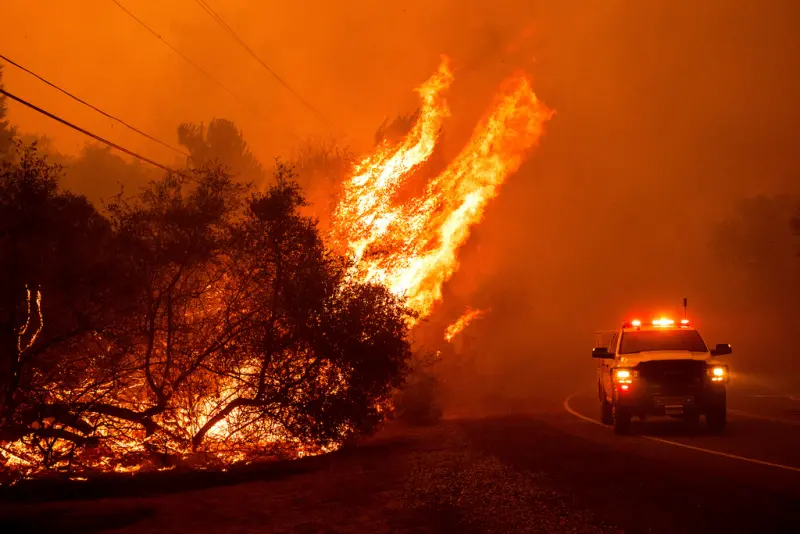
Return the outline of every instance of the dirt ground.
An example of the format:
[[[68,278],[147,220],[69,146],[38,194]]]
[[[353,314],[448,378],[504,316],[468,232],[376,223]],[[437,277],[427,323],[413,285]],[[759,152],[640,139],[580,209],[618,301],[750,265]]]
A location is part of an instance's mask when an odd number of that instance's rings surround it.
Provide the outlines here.
[[[355,448],[300,464],[301,468],[277,474],[269,469],[214,478],[213,482],[186,479],[182,487],[171,478],[160,484],[156,479],[147,491],[114,491],[115,497],[85,498],[36,503],[0,502],[0,533],[60,532],[168,533],[183,532],[246,533],[265,532],[285,533],[492,532],[617,532],[616,528],[600,524],[588,511],[579,509],[565,496],[553,490],[544,473],[511,471],[495,458],[474,449],[459,426],[451,421],[424,428],[409,428],[394,422],[379,435]]]

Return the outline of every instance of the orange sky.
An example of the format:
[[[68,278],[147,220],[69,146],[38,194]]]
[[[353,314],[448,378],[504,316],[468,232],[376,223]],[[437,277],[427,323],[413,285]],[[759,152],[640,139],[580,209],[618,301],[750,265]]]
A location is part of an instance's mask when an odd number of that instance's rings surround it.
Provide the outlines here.
[[[261,118],[189,66],[108,0],[4,0],[0,51],[79,96],[172,144],[179,122],[231,118],[241,127],[257,155],[265,161],[290,149],[301,136],[333,134],[358,149],[366,148],[377,125],[387,116],[412,110],[417,103],[412,89],[434,71],[443,52],[453,57],[456,79],[450,100],[454,113],[448,134],[465,138],[499,82],[515,67],[523,66],[535,77],[537,93],[561,113],[572,146],[588,143],[608,154],[609,136],[623,137],[642,124],[638,134],[648,153],[677,141],[682,159],[715,154],[696,145],[717,137],[728,137],[730,151],[740,151],[746,137],[772,150],[791,150],[765,138],[778,132],[787,138],[798,117],[797,39],[791,21],[800,15],[796,2],[776,0],[765,5],[731,4],[725,0],[702,2],[567,0],[561,2],[425,0],[374,2],[369,0],[284,2],[243,0],[209,1],[265,62],[333,121],[329,130],[227,36],[193,0],[119,0],[157,32],[269,118]],[[97,133],[165,162],[174,154],[125,130],[10,66],[3,70],[7,88]],[[76,151],[86,139],[45,118],[11,103],[11,119],[25,131],[49,134],[61,150]],[[787,179],[771,169],[759,182],[780,187]],[[606,131],[599,139],[586,138],[599,126]],[[762,187],[740,185],[752,193]]]
[[[713,226],[745,195],[800,193],[800,31],[800,1],[736,2],[729,0],[569,0],[549,1],[511,0],[305,1],[207,0],[268,64],[333,121],[331,133],[242,50],[191,0],[119,0],[166,38],[272,120],[267,123],[201,76],[107,0],[3,0],[0,51],[94,104],[173,144],[179,122],[229,118],[239,124],[257,157],[266,162],[292,148],[295,138],[332,133],[358,150],[368,148],[376,128],[386,116],[413,111],[417,103],[413,88],[433,74],[442,52],[453,58],[455,80],[449,99],[453,115],[445,127],[444,144],[451,155],[461,147],[499,84],[513,68],[523,67],[532,75],[537,96],[557,113],[529,162],[507,182],[461,254],[462,268],[445,290],[455,318],[463,305],[490,306],[501,319],[503,343],[514,343],[515,335],[529,340],[532,321],[552,327],[583,320],[560,331],[571,344],[586,341],[574,336],[575,329],[588,334],[638,306],[678,302],[686,293],[698,313],[711,312],[736,286],[709,288],[716,275],[704,255]],[[166,163],[174,163],[173,154],[85,109],[11,67],[3,69],[7,89],[115,141]],[[22,131],[48,134],[60,150],[76,152],[86,139],[11,102],[10,118]],[[715,328],[725,335],[724,322],[717,315]]]
[[[362,149],[385,116],[410,111],[416,104],[412,89],[434,70],[442,52],[454,55],[457,68],[472,59],[485,40],[480,29],[487,8],[460,9],[457,20],[447,20],[457,7],[455,2],[426,2],[378,3],[365,0],[346,2],[261,2],[233,0],[209,2],[274,71],[329,118],[334,128],[327,128],[218,27],[194,0],[155,1],[149,0],[121,0],[122,4],[235,93],[269,118],[265,120],[191,67],[108,0],[5,0],[0,49],[9,57],[95,105],[168,142],[174,142],[176,125],[185,120],[198,121],[219,117],[231,118],[241,126],[258,156],[266,160],[296,144],[296,136],[335,135]],[[172,159],[172,153],[124,130],[10,66],[3,71],[8,89],[93,131],[153,157]],[[11,119],[25,131],[44,133],[53,137],[59,150],[74,151],[86,140],[36,113],[11,104]],[[522,28],[525,20],[503,22],[503,26]],[[469,89],[474,95],[479,83]]]

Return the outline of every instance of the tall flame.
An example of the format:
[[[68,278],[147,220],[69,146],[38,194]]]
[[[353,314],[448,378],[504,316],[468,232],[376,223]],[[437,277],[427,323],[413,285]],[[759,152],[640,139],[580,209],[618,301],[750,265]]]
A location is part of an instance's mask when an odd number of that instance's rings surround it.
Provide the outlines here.
[[[449,342],[462,331],[471,323],[476,319],[482,316],[485,312],[482,310],[466,308],[468,309],[453,323],[448,326],[445,331],[444,339]]]
[[[443,58],[439,71],[418,89],[422,102],[418,118],[405,140],[395,146],[382,145],[355,168],[354,175],[345,183],[343,196],[334,214],[335,239],[347,246],[356,263],[356,272],[361,280],[382,283],[396,294],[406,296],[410,307],[422,317],[430,314],[436,302],[441,299],[443,285],[458,269],[457,251],[468,239],[471,227],[481,220],[486,204],[498,194],[499,186],[520,167],[530,149],[536,145],[543,132],[543,125],[554,114],[537,99],[526,76],[522,73],[515,74],[502,85],[492,109],[477,125],[469,142],[443,172],[429,181],[423,195],[401,203],[393,198],[414,169],[428,160],[435,148],[441,123],[450,114],[442,94],[453,80],[447,59]]]
[[[539,102],[524,74],[514,75],[502,85],[493,107],[478,124],[463,150],[441,173],[429,180],[420,196],[401,201],[403,186],[434,152],[444,120],[450,115],[443,95],[454,80],[445,57],[436,73],[417,90],[422,102],[417,118],[404,140],[395,144],[385,140],[374,153],[361,161],[344,185],[343,196],[334,214],[334,239],[355,258],[354,274],[361,280],[384,284],[397,295],[404,295],[410,308],[421,318],[429,314],[442,295],[442,286],[458,268],[457,251],[468,239],[471,227],[480,221],[486,206],[509,175],[517,171],[529,150],[537,144],[546,121],[554,114]],[[27,436],[10,443],[0,441],[0,473],[10,469],[23,476],[47,469],[85,468],[134,472],[145,467],[170,468],[150,461],[154,449],[186,459],[192,454],[191,440],[229,400],[240,394],[241,382],[196,373],[198,384],[206,379],[211,387],[203,394],[191,389],[184,395],[175,393],[175,408],[151,418],[162,430],[149,435],[139,424],[113,415],[93,414],[91,435],[101,439],[96,446],[83,447],[74,456],[70,440],[51,438],[46,456],[38,438]],[[253,413],[233,411],[208,429],[205,452],[224,462],[243,460],[262,454],[293,452],[299,456],[332,450],[340,445],[336,440],[327,445],[306,444],[266,417],[251,418]],[[97,394],[100,399],[117,387],[119,409],[140,412],[146,404],[146,381],[139,369],[130,371],[122,381],[94,386],[47,385],[41,392],[58,405],[88,406]],[[20,355],[32,347],[43,327],[42,292],[27,288],[27,322],[17,330],[17,350]],[[449,340],[484,312],[469,309],[444,335]],[[201,296],[196,304],[209,314],[208,302]],[[254,368],[243,367],[242,376],[255,374]],[[103,336],[95,334],[100,347]]]
[[[432,155],[444,119],[450,114],[442,94],[452,82],[453,78],[447,58],[444,58],[437,72],[417,90],[422,100],[420,112],[411,130],[403,141],[397,146],[390,146],[385,143],[374,153],[363,160],[355,167],[353,176],[345,183],[343,195],[334,215],[335,233],[346,238],[347,244],[358,262],[363,256],[367,247],[385,235],[391,224],[398,222],[404,215],[402,206],[393,206],[392,197],[413,169],[426,161]]]

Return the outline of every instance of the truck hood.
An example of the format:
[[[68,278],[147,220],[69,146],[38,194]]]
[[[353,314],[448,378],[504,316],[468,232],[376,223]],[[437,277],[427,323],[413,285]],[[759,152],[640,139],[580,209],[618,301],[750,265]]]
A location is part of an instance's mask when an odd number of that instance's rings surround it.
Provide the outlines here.
[[[692,360],[705,361],[709,363],[714,363],[709,352],[670,351],[653,351],[651,352],[644,352],[629,354],[624,354],[620,355],[619,362],[620,366],[630,367],[635,366],[642,362],[660,360]]]

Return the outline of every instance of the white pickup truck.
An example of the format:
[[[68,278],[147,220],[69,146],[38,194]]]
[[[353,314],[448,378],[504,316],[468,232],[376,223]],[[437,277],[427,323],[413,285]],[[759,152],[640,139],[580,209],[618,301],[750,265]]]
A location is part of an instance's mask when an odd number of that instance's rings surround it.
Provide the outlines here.
[[[648,415],[664,415],[680,418],[690,424],[696,424],[702,414],[710,431],[722,433],[726,426],[726,385],[729,379],[728,366],[715,358],[732,353],[729,344],[719,344],[711,351],[697,330],[692,327],[686,318],[679,321],[664,318],[653,320],[649,325],[636,320],[623,324],[621,328],[614,330],[609,345],[594,347],[592,355],[598,362],[597,381],[602,423],[612,425],[616,433],[626,433],[634,416],[644,421]]]

